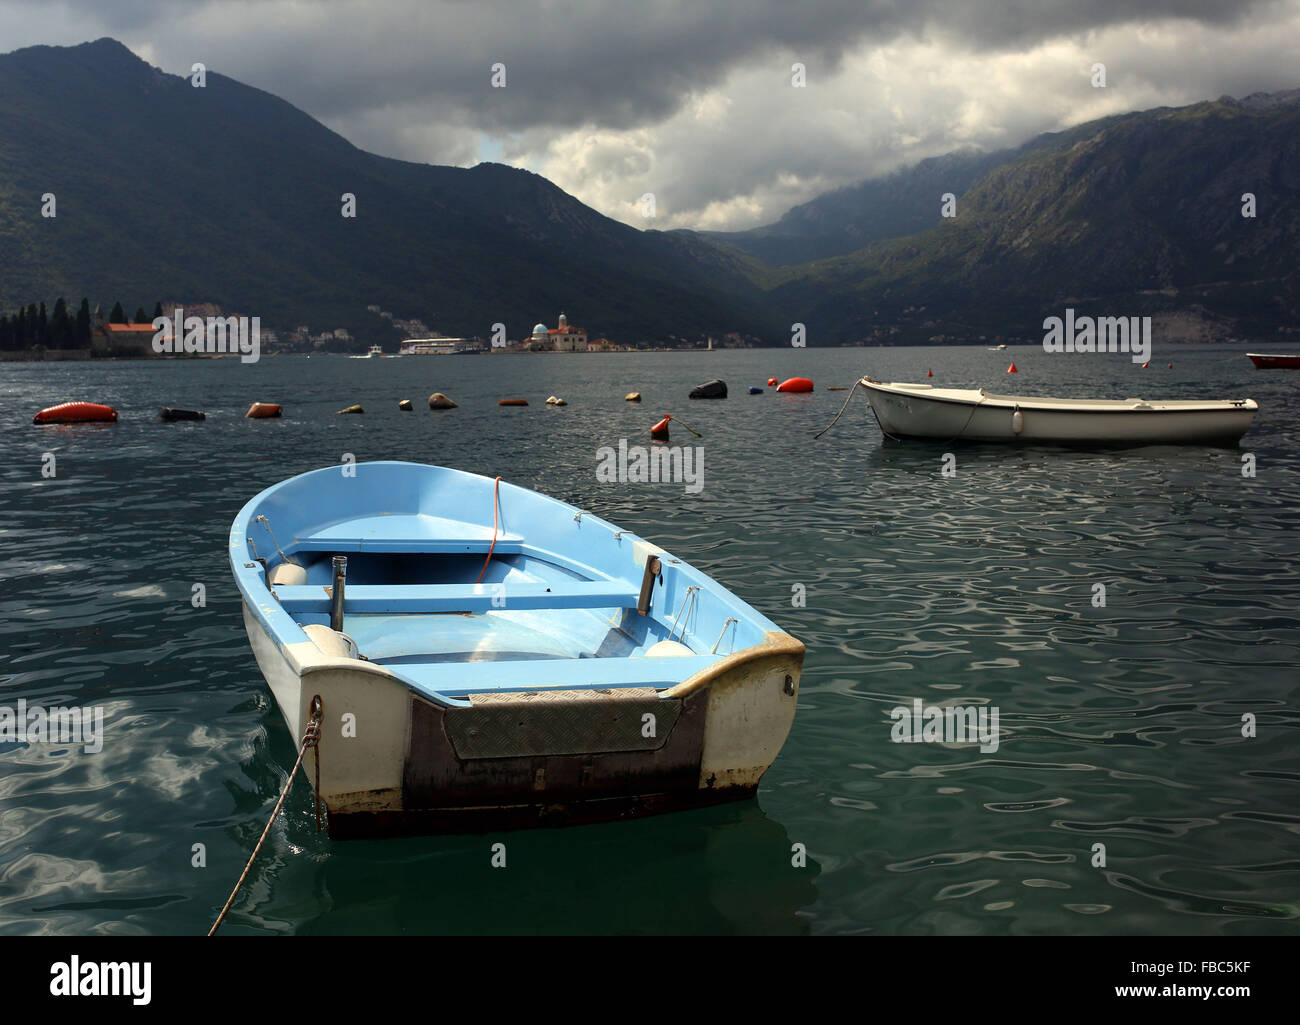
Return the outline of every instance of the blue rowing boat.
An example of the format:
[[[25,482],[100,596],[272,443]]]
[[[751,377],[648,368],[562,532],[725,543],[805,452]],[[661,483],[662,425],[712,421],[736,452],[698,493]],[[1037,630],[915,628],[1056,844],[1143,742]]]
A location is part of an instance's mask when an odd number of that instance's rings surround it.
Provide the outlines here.
[[[566,503],[501,481],[447,468],[400,462],[373,462],[311,471],[272,486],[245,504],[231,527],[230,556],[253,654],[293,736],[302,738],[314,713],[320,720],[318,789],[333,837],[463,832],[620,819],[750,797],[783,745],[793,720],[805,646],[713,580],[650,542]]]

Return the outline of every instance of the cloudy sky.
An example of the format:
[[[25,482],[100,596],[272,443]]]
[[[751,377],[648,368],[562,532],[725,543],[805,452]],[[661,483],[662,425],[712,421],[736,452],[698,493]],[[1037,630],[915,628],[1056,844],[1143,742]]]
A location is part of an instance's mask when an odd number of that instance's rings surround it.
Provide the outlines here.
[[[466,166],[492,159],[539,172],[599,211],[638,226],[647,226],[639,200],[648,191],[656,197],[654,228],[744,229],[766,223],[820,192],[960,147],[995,149],[1108,113],[1300,86],[1300,0],[818,0],[546,0],[190,0],[73,0],[33,3],[0,2],[0,52],[34,44],[71,44],[111,35],[163,70],[185,75],[194,61],[285,98],[365,149],[404,159]],[[1096,62],[1105,63],[1106,87],[1091,84]],[[495,64],[505,65],[505,88],[492,87]],[[804,86],[794,85],[796,63],[803,66]]]

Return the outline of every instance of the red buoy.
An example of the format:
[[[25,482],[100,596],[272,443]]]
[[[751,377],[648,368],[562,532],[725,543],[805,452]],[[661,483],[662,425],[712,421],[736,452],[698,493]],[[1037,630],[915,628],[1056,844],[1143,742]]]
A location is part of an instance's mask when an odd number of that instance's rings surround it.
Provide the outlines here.
[[[1142,369],[1146,369],[1149,368],[1149,361],[1142,363]]]
[[[119,413],[111,406],[81,401],[69,401],[42,410],[35,414],[33,424],[92,422],[117,422]]]
[[[500,406],[528,406],[527,400],[522,398],[507,398],[499,400],[498,405]]]
[[[669,426],[670,416],[665,416],[662,420],[650,428],[651,440],[664,441],[669,441]]]
[[[768,387],[776,387],[778,384],[778,379],[775,377],[770,377],[767,382]]]
[[[1009,367],[1007,371],[1008,374],[1013,373],[1017,373],[1018,371],[1013,361]]]
[[[932,370],[928,369],[927,372],[926,376],[929,377],[933,377]]]
[[[805,393],[814,391],[814,385],[811,379],[799,377],[793,377],[777,385],[777,392]]]

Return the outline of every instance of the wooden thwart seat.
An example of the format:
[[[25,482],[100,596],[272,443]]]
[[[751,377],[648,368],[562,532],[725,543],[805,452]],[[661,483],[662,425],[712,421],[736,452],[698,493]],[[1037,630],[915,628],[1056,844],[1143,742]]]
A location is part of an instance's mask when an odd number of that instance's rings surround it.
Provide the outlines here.
[[[399,585],[369,585],[347,584],[344,593],[344,615],[420,614],[459,612],[514,611],[548,609],[621,608],[635,607],[638,599],[638,589],[626,581],[570,581],[550,583]],[[301,586],[276,586],[274,591],[283,609],[291,615],[330,614],[330,588],[319,585]]]

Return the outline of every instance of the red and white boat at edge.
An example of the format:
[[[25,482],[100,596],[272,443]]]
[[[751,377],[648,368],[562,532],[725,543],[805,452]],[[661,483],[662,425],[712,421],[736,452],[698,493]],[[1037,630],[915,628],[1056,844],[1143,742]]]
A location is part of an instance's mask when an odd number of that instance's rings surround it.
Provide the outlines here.
[[[1278,369],[1283,368],[1300,369],[1300,355],[1246,353],[1258,369]]]

